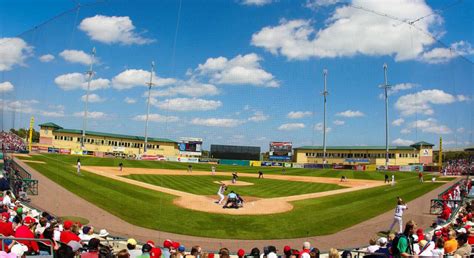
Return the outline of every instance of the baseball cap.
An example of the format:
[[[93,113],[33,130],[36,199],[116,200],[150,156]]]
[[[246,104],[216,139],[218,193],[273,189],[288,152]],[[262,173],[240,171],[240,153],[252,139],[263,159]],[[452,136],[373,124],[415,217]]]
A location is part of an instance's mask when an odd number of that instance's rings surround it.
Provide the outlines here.
[[[178,248],[178,251],[183,252],[185,251],[185,247],[182,245],[181,244]]]
[[[36,221],[35,219],[29,216],[28,216],[23,220],[23,224],[28,225],[35,223]]]
[[[163,245],[165,248],[169,248],[172,246],[173,242],[170,240],[168,239],[164,241]]]
[[[88,234],[90,232],[91,228],[92,227],[86,226],[85,225],[82,229],[82,231],[84,234]]]
[[[180,247],[180,243],[178,242],[173,242],[171,246],[175,249],[178,249]]]
[[[137,241],[135,239],[131,238],[127,240],[127,244],[134,245],[134,246],[137,245]]]
[[[243,257],[245,255],[245,251],[243,249],[239,249],[237,253],[237,254],[239,257]]]
[[[461,228],[456,231],[461,234],[466,233],[466,229],[465,228]]]
[[[150,240],[149,239],[146,243],[152,246],[153,247],[155,247],[155,245],[154,241]]]
[[[291,247],[287,245],[288,246],[284,246],[284,250],[283,248],[284,252],[288,252],[291,251]]]
[[[8,212],[5,212],[1,213],[2,218],[5,218],[7,221],[10,217],[10,214]]]
[[[386,237],[382,237],[380,238],[379,238],[378,242],[381,244],[386,244],[388,242]]]
[[[420,247],[424,247],[427,243],[427,241],[425,240],[421,240],[419,243]]]
[[[65,222],[64,220],[63,227],[65,230],[68,230],[72,227],[73,223],[72,221],[68,220],[66,220]]]

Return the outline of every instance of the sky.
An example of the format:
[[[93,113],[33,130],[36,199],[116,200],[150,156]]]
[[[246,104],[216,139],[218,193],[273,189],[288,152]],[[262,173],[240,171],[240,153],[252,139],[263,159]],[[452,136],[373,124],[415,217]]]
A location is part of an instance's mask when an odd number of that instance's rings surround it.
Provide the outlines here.
[[[322,145],[324,71],[327,70],[327,144],[331,146],[366,145],[385,145],[385,104],[383,96],[384,72],[383,65],[387,64],[389,91],[389,143],[404,146],[420,141],[438,144],[441,136],[446,149],[473,145],[473,82],[474,40],[472,28],[473,2],[453,0],[433,1],[409,0],[227,0],[95,1],[89,0],[55,1],[11,1],[1,0],[0,5],[0,101],[2,129],[28,127],[32,115],[36,123],[53,122],[67,128],[82,129],[90,64],[93,71],[89,93],[87,130],[136,135],[144,135],[148,88],[147,84],[152,78],[149,136],[178,140],[182,137],[203,137],[205,149],[211,144],[223,144],[261,146],[264,152],[271,141],[291,141],[295,147],[306,145]],[[154,62],[153,76],[149,73]]]

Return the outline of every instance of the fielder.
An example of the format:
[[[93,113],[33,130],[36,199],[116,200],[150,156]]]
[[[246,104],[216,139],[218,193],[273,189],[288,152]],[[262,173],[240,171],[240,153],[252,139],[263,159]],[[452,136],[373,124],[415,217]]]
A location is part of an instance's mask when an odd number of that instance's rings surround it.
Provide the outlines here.
[[[215,166],[211,166],[211,173],[214,177],[215,174],[216,168]]]
[[[399,229],[398,233],[400,233],[401,235],[403,228],[402,230],[403,224],[403,219],[402,221],[403,212],[408,209],[408,208],[401,198],[399,197],[397,197],[398,201],[397,202],[397,206],[395,210],[394,218],[393,222],[390,227],[389,232],[392,230],[396,223],[398,223],[399,227]]]
[[[394,174],[392,174],[391,179],[391,185],[392,187],[395,186],[395,178]]]
[[[81,167],[81,163],[79,158],[77,161],[77,174],[80,175],[81,175],[81,171],[80,173]]]

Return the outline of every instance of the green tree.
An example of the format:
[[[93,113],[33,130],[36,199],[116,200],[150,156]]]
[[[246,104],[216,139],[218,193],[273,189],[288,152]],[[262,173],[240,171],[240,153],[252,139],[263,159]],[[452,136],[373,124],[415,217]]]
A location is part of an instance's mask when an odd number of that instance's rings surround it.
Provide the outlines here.
[[[24,128],[20,128],[19,130],[11,129],[9,131],[17,135],[21,138],[27,140],[27,139],[29,136],[29,130]],[[32,141],[32,142],[37,143],[39,142],[39,132],[34,129],[33,128]]]

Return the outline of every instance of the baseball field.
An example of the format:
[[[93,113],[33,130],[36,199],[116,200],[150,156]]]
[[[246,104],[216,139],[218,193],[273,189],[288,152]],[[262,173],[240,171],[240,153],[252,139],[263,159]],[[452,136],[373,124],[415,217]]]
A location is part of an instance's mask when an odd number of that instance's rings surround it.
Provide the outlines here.
[[[186,172],[188,164],[171,162],[142,161],[85,157],[81,157],[82,176],[77,175],[75,166],[78,156],[45,154],[21,157],[31,167],[78,196],[135,225],[168,232],[204,237],[242,239],[281,239],[323,235],[330,234],[359,223],[392,209],[396,196],[402,196],[407,202],[440,186],[443,182],[430,183],[432,175],[425,175],[425,183],[419,183],[417,173],[395,172],[396,183],[393,187],[384,183],[385,172],[370,172],[339,170],[288,169],[257,167],[217,166],[216,175],[211,175],[211,164],[193,164],[193,172]],[[220,182],[229,182],[229,190],[233,190],[242,195],[245,201],[243,209],[225,209],[214,203]],[[238,172],[239,176],[238,183],[234,185],[230,183],[232,172]],[[258,178],[258,170],[264,171],[264,179]],[[348,182],[339,182],[342,175],[348,178]],[[122,172],[117,168],[120,162],[125,166]],[[386,172],[391,176],[392,172]]]

